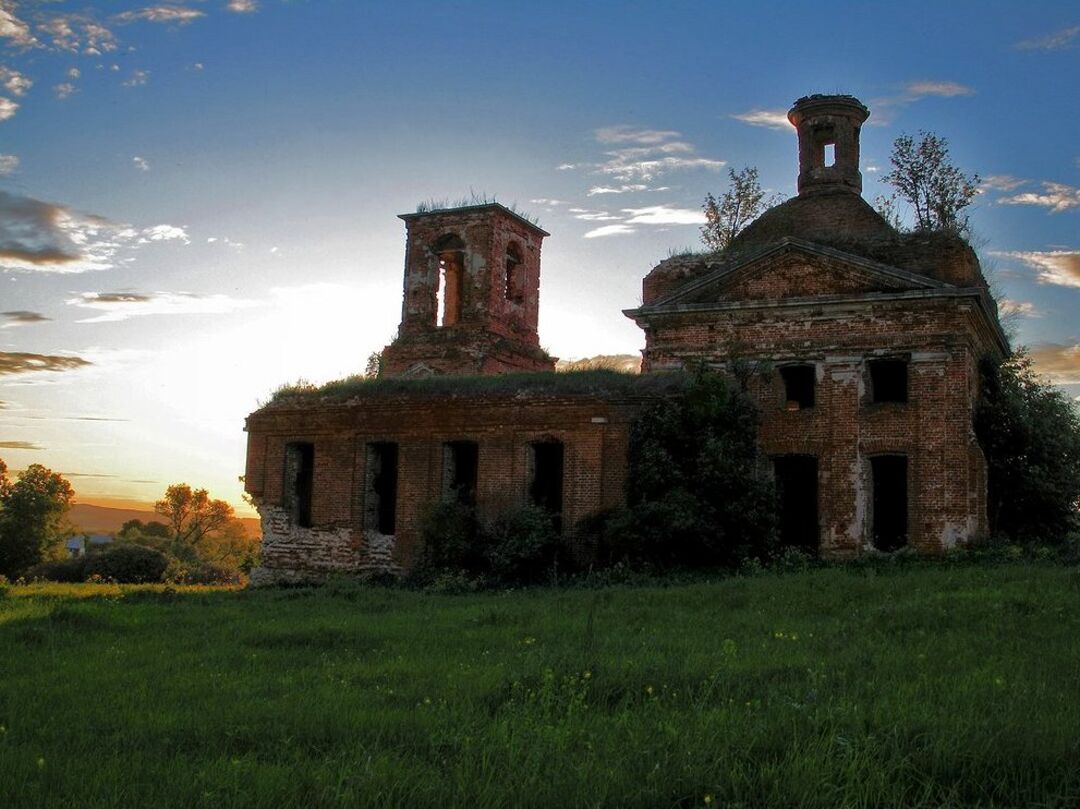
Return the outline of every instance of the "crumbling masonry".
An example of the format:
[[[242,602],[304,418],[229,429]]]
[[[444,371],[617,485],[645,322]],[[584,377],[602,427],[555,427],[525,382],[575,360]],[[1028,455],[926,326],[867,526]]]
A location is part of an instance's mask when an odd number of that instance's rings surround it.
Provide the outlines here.
[[[986,463],[972,430],[980,357],[1008,351],[974,251],[956,234],[899,234],[862,199],[858,136],[869,111],[851,96],[812,96],[798,100],[789,114],[799,139],[798,196],[768,210],[719,254],[678,257],[662,262],[643,279],[643,305],[625,312],[645,331],[642,373],[650,375],[699,363],[730,371],[738,364],[762,413],[760,440],[781,492],[781,531],[786,542],[829,557],[850,557],[874,548],[886,552],[907,546],[931,554],[986,533]],[[285,397],[250,415],[246,487],[258,504],[263,523],[263,566],[252,574],[253,583],[319,579],[329,573],[401,572],[416,562],[419,522],[430,504],[449,497],[472,503],[483,520],[530,500],[553,511],[567,532],[581,519],[622,502],[630,423],[652,399],[643,394],[546,389],[533,373],[527,385],[436,387],[421,381],[344,397]],[[541,241],[549,234],[499,204],[406,214],[407,240],[401,329],[383,355],[383,374],[394,378],[553,372],[554,360],[540,349],[537,332]]]

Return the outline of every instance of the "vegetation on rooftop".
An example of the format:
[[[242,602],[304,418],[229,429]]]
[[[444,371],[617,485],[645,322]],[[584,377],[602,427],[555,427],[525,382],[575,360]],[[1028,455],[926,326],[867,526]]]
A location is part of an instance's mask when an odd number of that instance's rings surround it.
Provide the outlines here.
[[[282,386],[273,393],[269,405],[275,405],[314,399],[346,400],[356,396],[387,397],[404,395],[429,396],[513,395],[519,394],[648,396],[672,392],[686,386],[689,376],[682,372],[653,373],[642,375],[603,369],[545,372],[466,376],[434,376],[426,378],[379,377],[374,379],[358,375],[320,385],[300,381]]]
[[[540,226],[538,217],[519,208],[515,201],[509,204],[499,202],[496,195],[470,190],[469,196],[455,199],[447,198],[429,198],[418,203],[416,207],[416,213],[423,213],[460,208],[494,204],[500,204],[516,215],[535,225]]]

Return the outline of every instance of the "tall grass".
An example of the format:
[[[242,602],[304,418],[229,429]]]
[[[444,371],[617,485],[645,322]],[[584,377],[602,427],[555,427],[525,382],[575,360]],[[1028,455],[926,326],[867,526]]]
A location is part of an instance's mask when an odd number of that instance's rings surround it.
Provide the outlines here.
[[[1080,718],[1076,674],[1080,669],[1080,578],[1064,567],[1016,564],[996,567],[824,570],[669,587],[545,590],[449,596],[345,585],[284,591],[166,590],[151,587],[12,586],[0,599],[0,806],[339,806],[921,806],[1071,806],[1080,801]]]

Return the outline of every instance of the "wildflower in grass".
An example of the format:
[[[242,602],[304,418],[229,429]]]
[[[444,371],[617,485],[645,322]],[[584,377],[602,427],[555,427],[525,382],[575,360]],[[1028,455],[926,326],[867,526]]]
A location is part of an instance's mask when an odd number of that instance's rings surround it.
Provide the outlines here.
[[[647,695],[651,697],[654,693],[654,689],[652,685],[647,685],[645,690]]]
[[[591,671],[587,670],[583,672],[583,679],[587,680],[591,678],[592,674]]]
[[[536,643],[536,638],[531,636],[527,637],[523,640],[524,645],[532,645]]]
[[[714,796],[711,794],[705,794],[703,797],[703,803],[707,805],[711,805],[714,800]]]
[[[43,769],[45,766],[45,760],[43,757],[39,757],[36,762],[39,769]]]

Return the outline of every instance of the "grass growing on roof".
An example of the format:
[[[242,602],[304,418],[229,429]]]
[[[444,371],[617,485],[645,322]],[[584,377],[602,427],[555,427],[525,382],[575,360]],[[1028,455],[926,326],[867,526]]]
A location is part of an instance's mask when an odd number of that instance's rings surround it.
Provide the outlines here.
[[[643,396],[662,394],[679,390],[688,383],[690,375],[683,372],[636,374],[603,369],[545,372],[466,376],[435,376],[424,378],[383,377],[371,379],[359,375],[318,386],[302,382],[283,386],[273,393],[270,404],[282,404],[314,398],[344,400],[357,396],[370,397],[407,395],[424,396],[515,395],[519,394]]]
[[[1045,563],[995,566],[909,566],[892,569],[822,569],[796,574],[730,578],[681,586],[441,595],[339,584],[324,588],[242,592],[86,585],[7,587],[0,597],[0,806],[110,806],[742,806],[859,807],[1075,806],[1080,790],[1080,701],[1075,696],[1080,657],[1077,571]]]

